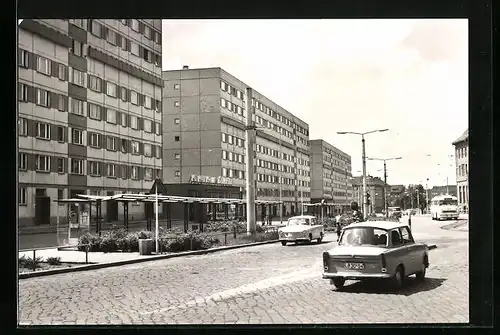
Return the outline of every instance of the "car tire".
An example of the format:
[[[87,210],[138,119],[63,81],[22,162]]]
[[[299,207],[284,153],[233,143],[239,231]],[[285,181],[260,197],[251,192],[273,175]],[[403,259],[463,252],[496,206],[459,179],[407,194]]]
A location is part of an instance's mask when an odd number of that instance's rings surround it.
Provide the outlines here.
[[[416,279],[420,281],[423,281],[425,279],[426,271],[426,266],[424,261],[422,264],[422,269],[416,273]]]
[[[393,277],[393,285],[395,289],[399,289],[403,286],[404,278],[404,271],[402,266],[400,264],[396,269],[395,273]]]
[[[287,244],[287,242],[285,241],[281,241],[282,246],[286,246]]]
[[[322,242],[323,236],[323,231],[322,233],[321,231],[320,236],[317,240],[318,244]]]
[[[345,281],[345,279],[343,278],[335,278],[331,280],[332,284],[334,285],[336,289],[340,289],[344,287]]]
[[[312,233],[310,233],[308,237],[309,241],[309,243],[312,243],[313,239]]]

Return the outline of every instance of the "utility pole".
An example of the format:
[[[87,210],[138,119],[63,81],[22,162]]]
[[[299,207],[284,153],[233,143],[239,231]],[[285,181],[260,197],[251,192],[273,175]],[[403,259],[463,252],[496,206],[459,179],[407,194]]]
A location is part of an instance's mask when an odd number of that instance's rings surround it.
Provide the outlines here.
[[[362,169],[363,177],[362,175],[363,191],[363,200],[364,220],[367,217],[369,208],[368,209],[367,198],[366,171],[366,158],[365,141],[364,134],[362,134]]]
[[[386,160],[384,160],[384,206],[385,216],[388,217],[388,213],[387,188],[387,175],[386,164]]]
[[[411,205],[411,209],[413,209],[413,194],[414,192],[413,185],[410,185],[411,189],[410,197]]]
[[[253,150],[255,138],[255,126],[252,120],[252,89],[248,87],[246,89],[247,100],[245,105],[246,109],[246,178],[247,216],[247,235],[252,235],[256,232],[255,209],[255,197],[254,174],[254,155]]]
[[[345,194],[346,208],[348,205],[348,176],[347,165],[346,163],[345,170],[346,177],[345,186]],[[344,210],[341,211],[344,212]]]
[[[279,198],[280,218],[280,224],[282,224],[283,220],[283,212],[282,193],[282,165],[280,160],[278,159],[279,179]],[[280,141],[280,154],[282,151],[282,141],[281,132],[279,137]],[[278,156],[279,158],[279,153]]]
[[[417,205],[418,211],[420,214],[420,206],[419,197],[420,193],[418,187],[417,188],[416,192],[417,194]]]

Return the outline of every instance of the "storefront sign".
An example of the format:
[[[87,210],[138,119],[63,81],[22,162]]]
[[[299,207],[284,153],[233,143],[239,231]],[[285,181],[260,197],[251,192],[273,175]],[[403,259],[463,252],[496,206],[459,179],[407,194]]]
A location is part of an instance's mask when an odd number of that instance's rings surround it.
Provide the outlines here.
[[[221,185],[228,186],[232,186],[232,181],[230,178],[224,177],[218,176],[220,177],[215,177],[199,175],[194,175],[193,173],[190,178],[190,183],[197,184]]]

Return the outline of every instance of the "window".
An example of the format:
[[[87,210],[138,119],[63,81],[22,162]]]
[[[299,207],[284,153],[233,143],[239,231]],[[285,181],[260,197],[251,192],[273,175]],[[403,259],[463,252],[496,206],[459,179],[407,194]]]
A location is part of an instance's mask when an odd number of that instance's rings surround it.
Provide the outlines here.
[[[139,21],[135,19],[132,19],[131,22],[130,26],[134,31],[139,32]]]
[[[84,145],[83,138],[83,130],[73,128],[71,133],[72,143],[75,144],[80,145]]]
[[[121,19],[120,21],[123,25],[127,26],[128,21],[127,23],[127,21],[129,20],[125,19]]]
[[[414,241],[412,236],[408,228],[404,227],[399,229],[401,230],[401,234],[402,240],[404,244],[413,243]]]
[[[179,107],[180,106],[180,102],[179,101],[175,101],[174,104],[175,107]]]
[[[116,165],[114,164],[107,164],[107,176],[109,177],[116,178]]]
[[[174,155],[174,159],[177,160],[181,159],[180,158],[180,154],[179,153],[175,153]]]
[[[154,64],[157,66],[162,66],[160,65],[161,63],[161,56],[157,54],[154,54]]]
[[[89,84],[89,88],[94,91],[99,92],[101,92],[102,88],[101,86],[102,84],[101,79],[97,77],[90,75],[88,76]]]
[[[153,62],[153,55],[152,51],[149,50],[145,48],[143,48],[143,59],[148,62],[151,63]]]
[[[39,123],[38,121],[37,126],[37,131],[36,136],[37,138],[46,139],[50,139],[50,125],[46,123]]]
[[[62,64],[58,64],[58,79],[63,81],[66,80],[66,66]]]
[[[134,42],[130,42],[130,52],[134,55],[139,56],[140,54],[139,50],[139,46],[138,44]]]
[[[131,122],[130,127],[133,129],[137,130],[138,128],[138,118],[135,116],[131,116],[130,120]]]
[[[144,155],[148,157],[152,157],[152,145],[150,144],[145,143],[143,144],[144,150]]]
[[[45,172],[51,171],[50,170],[50,157],[48,156],[40,155],[36,155],[36,162],[35,160],[36,166],[36,171]]]
[[[101,106],[92,103],[88,103],[89,109],[89,116],[91,119],[100,120],[101,120]]]
[[[19,170],[27,170],[27,158],[28,158],[26,153],[19,153],[19,162],[18,166]]]
[[[176,170],[178,171],[175,171],[175,175],[176,177],[180,177],[180,171]]]
[[[121,165],[123,166],[120,166],[121,178],[123,179],[127,179],[127,168],[129,167],[125,166]]]
[[[148,109],[152,109],[152,101],[153,99],[151,97],[145,96],[144,105],[144,107]]]
[[[234,137],[231,135],[226,136],[228,137],[228,142],[229,144],[233,144],[234,143],[233,140]]]
[[[112,124],[116,124],[117,120],[116,121],[117,117],[116,110],[110,109],[108,109],[106,114],[107,122]]]
[[[401,238],[400,234],[398,230],[393,230],[392,229],[391,234],[392,245],[395,246],[401,245],[403,242]]]
[[[138,93],[134,91],[131,91],[130,94],[130,102],[135,105],[136,105],[140,104],[138,102]]]
[[[106,81],[106,93],[108,96],[115,97],[116,99],[117,95],[117,85],[113,83],[108,81],[107,83]]]
[[[157,135],[161,135],[161,130],[160,125],[161,127],[160,123],[155,123],[155,134]]]
[[[83,175],[84,173],[84,160],[80,159],[71,158],[71,168],[70,173],[73,174]]]
[[[36,104],[41,106],[48,107],[49,107],[49,103],[50,95],[48,91],[36,88]]]
[[[59,95],[58,98],[58,110],[61,111],[66,111],[67,109],[66,103],[67,101],[67,97],[63,96],[64,95]]]
[[[19,54],[20,52],[19,59],[19,66],[26,68],[28,68],[29,64],[28,59],[28,52],[25,50],[19,49]]]
[[[18,93],[18,100],[21,101],[27,101],[27,96],[28,88],[26,84],[21,83],[19,84]]]
[[[115,31],[108,29],[107,32],[106,40],[110,43],[114,45],[116,45],[117,37],[117,35]]]
[[[18,204],[21,205],[26,205],[27,203],[27,192],[26,187],[19,187],[19,191]]]
[[[131,173],[131,179],[136,180],[139,178],[139,167],[135,166],[132,166]]]
[[[121,123],[122,127],[126,128],[127,126],[127,114],[123,113],[119,114],[121,115]]]
[[[127,153],[128,149],[127,151],[128,146],[126,145],[128,145],[128,141],[126,139],[122,139],[121,142],[121,150],[123,153]]]
[[[161,148],[160,146],[156,146],[155,155],[156,158],[159,159],[161,158]]]
[[[58,192],[57,199],[60,200],[64,198],[64,190],[62,189],[58,189]],[[64,204],[60,203],[59,203],[60,206]]]
[[[227,177],[228,175],[228,169],[224,167],[222,169],[222,175],[223,177]]]
[[[223,150],[222,151],[222,159],[227,160],[227,151]]]
[[[99,176],[101,175],[101,171],[99,162],[92,162],[94,161],[90,162],[89,167],[90,170],[89,170],[88,174],[92,176]]]
[[[119,35],[119,37],[121,40],[121,46],[122,50],[127,51],[127,47],[128,41],[124,36]]]
[[[174,120],[174,124],[178,124],[176,125],[180,124],[180,119],[179,118],[175,118]]]
[[[227,137],[225,133],[222,133],[222,142],[225,143],[226,143]]]
[[[83,43],[80,42],[76,40],[73,40],[72,45],[72,50],[71,48],[72,53],[80,57],[83,57]]]
[[[65,161],[64,158],[58,157],[57,160],[57,172],[60,173],[64,173],[65,169],[64,167],[65,163],[64,165]]]
[[[174,90],[179,90],[180,86],[179,84],[174,84],[174,88],[173,86]]]
[[[62,126],[57,126],[57,141],[60,142],[64,142],[64,127]]]
[[[89,146],[93,147],[98,148],[100,147],[101,139],[101,135],[96,133],[91,133],[89,137],[89,138],[90,141]]]
[[[145,168],[144,173],[144,179],[147,180],[153,180],[153,169],[151,168]]]
[[[43,57],[38,56],[37,67],[37,71],[48,76],[52,75],[51,74],[51,65],[49,60]]]
[[[149,133],[152,133],[153,131],[153,122],[151,120],[145,119],[144,118],[143,128],[144,128],[143,130]]]
[[[76,69],[73,69],[72,72],[72,82],[77,85],[80,86],[85,87],[85,74],[82,72]]]
[[[107,150],[114,151],[116,151],[116,145],[115,138],[111,136],[107,136],[107,144],[106,146]]]
[[[83,117],[84,113],[84,101],[78,99],[72,98],[71,99],[71,112],[75,114],[82,115]]]
[[[221,98],[221,106],[225,108],[227,107],[227,103],[225,99]]]
[[[179,142],[180,140],[180,136],[175,136],[174,139],[175,142]]]
[[[152,32],[150,27],[146,25],[144,27],[144,36],[149,39],[152,39]]]
[[[139,155],[139,147],[140,145],[138,141],[131,141],[131,153],[135,155]]]
[[[157,32],[153,35],[155,35],[154,38],[155,42],[159,44],[161,43],[161,34]]]
[[[124,87],[120,87],[120,92],[121,100],[125,102],[127,101],[127,89]]]
[[[101,37],[101,24],[94,20],[92,20],[91,29],[91,33],[96,36]]]
[[[79,27],[85,30],[86,28],[86,20],[84,19],[72,19],[70,22]]]
[[[18,132],[20,136],[27,136],[28,124],[27,120],[23,118],[20,118],[18,122],[19,127]]]

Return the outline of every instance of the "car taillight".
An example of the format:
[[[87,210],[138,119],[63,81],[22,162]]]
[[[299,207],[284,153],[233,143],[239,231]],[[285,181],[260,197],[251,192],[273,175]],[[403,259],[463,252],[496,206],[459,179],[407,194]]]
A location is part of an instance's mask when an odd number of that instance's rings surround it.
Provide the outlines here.
[[[328,252],[326,250],[323,254],[323,258],[324,270],[327,271],[328,271],[329,265],[329,260],[330,256]]]
[[[381,254],[381,261],[382,269],[386,269],[386,259],[384,254]]]

